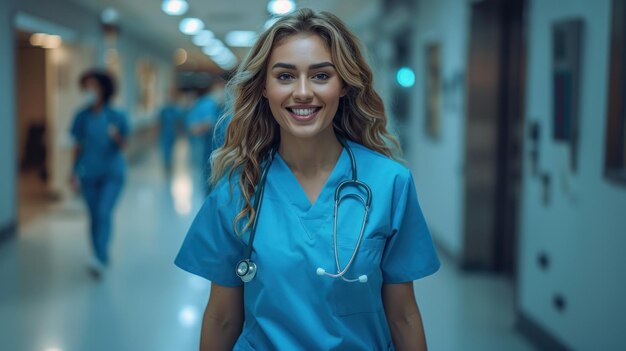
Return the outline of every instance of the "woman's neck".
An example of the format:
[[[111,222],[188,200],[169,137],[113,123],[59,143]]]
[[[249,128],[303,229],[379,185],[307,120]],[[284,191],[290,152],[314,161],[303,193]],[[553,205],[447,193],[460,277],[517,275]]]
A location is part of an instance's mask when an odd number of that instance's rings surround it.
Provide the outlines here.
[[[342,147],[331,127],[330,132],[314,138],[302,139],[304,138],[295,138],[289,135],[281,135],[281,143],[278,151],[285,162],[294,173],[307,177],[316,175],[321,171],[325,173],[331,172],[337,161],[342,150]]]

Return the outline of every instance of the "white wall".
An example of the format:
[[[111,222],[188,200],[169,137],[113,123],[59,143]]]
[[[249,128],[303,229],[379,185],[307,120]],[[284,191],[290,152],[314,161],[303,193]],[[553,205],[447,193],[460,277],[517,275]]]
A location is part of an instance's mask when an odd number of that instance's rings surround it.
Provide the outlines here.
[[[626,324],[626,283],[623,270],[626,265],[626,255],[622,252],[626,246],[626,187],[613,185],[603,177],[604,143],[607,110],[610,24],[610,0],[585,1],[581,0],[544,1],[530,1],[529,13],[526,119],[537,119],[541,125],[540,171],[550,173],[552,180],[551,194],[552,202],[547,208],[541,204],[541,181],[531,175],[528,155],[530,144],[525,146],[520,242],[518,293],[519,310],[571,348],[583,350],[616,350],[624,347],[623,329]],[[551,110],[551,26],[555,21],[579,16],[585,21],[581,74],[579,170],[575,175],[569,169],[569,155],[566,148],[552,140]],[[550,256],[550,268],[542,272],[537,265],[537,253],[544,251]],[[555,293],[563,294],[567,304],[566,311],[559,312],[551,305]]]
[[[12,20],[14,4],[14,0],[2,0],[0,6],[0,78],[0,125],[0,231],[15,223],[16,219],[16,137],[15,115],[16,111],[14,91],[14,65],[15,47]]]
[[[414,39],[414,64],[413,68],[416,73],[416,85],[412,92],[413,96],[409,126],[411,132],[407,135],[408,145],[406,152],[406,158],[414,173],[417,189],[422,207],[435,240],[448,252],[456,257],[460,257],[463,243],[463,203],[464,199],[463,176],[464,135],[465,125],[464,86],[457,92],[456,103],[450,104],[450,96],[441,95],[441,134],[438,140],[429,139],[425,131],[425,76],[424,46],[433,41],[441,43],[441,78],[442,84],[456,75],[465,72],[467,52],[468,12],[467,0],[449,0],[427,1],[418,1],[417,16],[413,21]]]
[[[132,37],[127,36],[119,38],[118,49],[122,58],[122,71],[123,75],[120,84],[119,99],[121,107],[128,113],[131,120],[135,126],[139,126],[154,122],[155,117],[158,110],[165,101],[167,94],[167,90],[172,84],[174,68],[171,59],[172,55],[167,52],[161,52],[144,44],[139,42]],[[137,68],[139,61],[148,63],[154,68],[156,89],[154,91],[156,98],[156,111],[150,108],[144,109],[139,107],[140,95],[140,86],[137,74]]]

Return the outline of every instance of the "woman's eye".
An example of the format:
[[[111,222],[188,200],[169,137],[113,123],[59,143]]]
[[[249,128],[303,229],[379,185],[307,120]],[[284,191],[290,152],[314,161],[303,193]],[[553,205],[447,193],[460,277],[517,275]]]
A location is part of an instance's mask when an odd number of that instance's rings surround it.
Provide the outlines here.
[[[315,75],[314,76],[313,78],[317,80],[327,80],[329,77],[329,75],[325,73],[319,73]]]
[[[280,80],[288,80],[293,78],[292,75],[291,75],[287,73],[283,73],[279,75],[278,75],[277,79]]]

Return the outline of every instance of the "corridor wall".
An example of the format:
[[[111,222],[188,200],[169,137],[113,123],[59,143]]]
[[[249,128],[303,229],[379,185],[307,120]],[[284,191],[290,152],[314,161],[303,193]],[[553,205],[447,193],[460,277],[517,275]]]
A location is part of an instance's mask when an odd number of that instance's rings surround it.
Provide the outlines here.
[[[13,73],[15,51],[13,26],[12,19],[14,11],[14,0],[2,0],[0,4],[0,78],[0,123],[0,241],[12,235],[15,231],[17,214],[16,207],[16,142],[14,80],[14,71]]]
[[[527,49],[523,163],[516,285],[516,307],[521,327],[547,347],[557,345],[570,349],[617,350],[625,343],[620,328],[626,324],[626,283],[621,269],[626,266],[626,256],[622,252],[626,244],[626,186],[607,179],[604,174],[604,161],[609,75],[611,8],[612,1],[565,0],[557,2],[529,0],[526,9],[526,45]],[[407,160],[413,169],[421,203],[434,237],[443,250],[458,258],[463,251],[463,162],[466,121],[466,84],[454,85],[459,80],[463,81],[467,67],[470,7],[472,2],[464,0],[423,1],[418,2],[417,15],[414,21],[414,68],[417,76],[410,123],[411,141],[406,151]],[[572,171],[569,146],[553,138],[553,26],[562,20],[579,19],[583,22],[580,71],[581,79],[579,104],[580,132],[578,146],[578,167]],[[440,133],[436,136],[430,135],[426,127],[426,47],[434,43],[440,46]],[[538,174],[534,174],[530,156],[532,145],[529,132],[531,123],[536,123],[540,130],[538,145]],[[547,177],[550,184],[544,186]]]
[[[543,1],[534,0],[529,2],[528,15],[528,54],[526,124],[535,121],[540,127],[538,170],[540,174],[550,178],[549,187],[545,188],[540,178],[533,174],[529,158],[531,142],[525,144],[524,156],[518,287],[518,309],[521,316],[555,337],[568,348],[580,350],[616,350],[624,347],[623,327],[626,323],[626,285],[623,270],[626,265],[626,256],[622,253],[626,245],[626,186],[610,182],[604,176],[604,154],[607,113],[608,81],[611,0],[588,1],[584,0]],[[581,19],[583,23],[580,72],[581,78],[579,108],[580,127],[577,170],[572,170],[570,163],[571,150],[568,145],[553,138],[552,28],[555,23],[570,19]]]
[[[417,79],[415,87],[412,92],[414,96],[409,123],[408,146],[406,151],[407,163],[411,165],[422,207],[433,235],[442,249],[458,259],[461,254],[463,242],[463,206],[464,202],[463,183],[463,159],[465,120],[465,88],[462,80],[466,67],[468,13],[467,0],[440,0],[436,1],[419,1],[417,7],[417,17],[413,20],[414,42],[413,61]],[[440,132],[437,136],[429,135],[426,129],[426,90],[426,59],[426,45],[438,44],[441,50],[440,77],[442,84],[449,84],[454,89],[449,89],[440,101]]]

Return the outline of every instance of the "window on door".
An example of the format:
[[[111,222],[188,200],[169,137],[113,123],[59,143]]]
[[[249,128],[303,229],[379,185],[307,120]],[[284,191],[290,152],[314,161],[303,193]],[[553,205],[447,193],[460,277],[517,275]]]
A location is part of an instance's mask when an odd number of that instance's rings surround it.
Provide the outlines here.
[[[609,91],[606,131],[605,170],[605,175],[610,179],[621,183],[626,184],[626,0],[613,0],[613,5],[611,31],[610,58]]]

